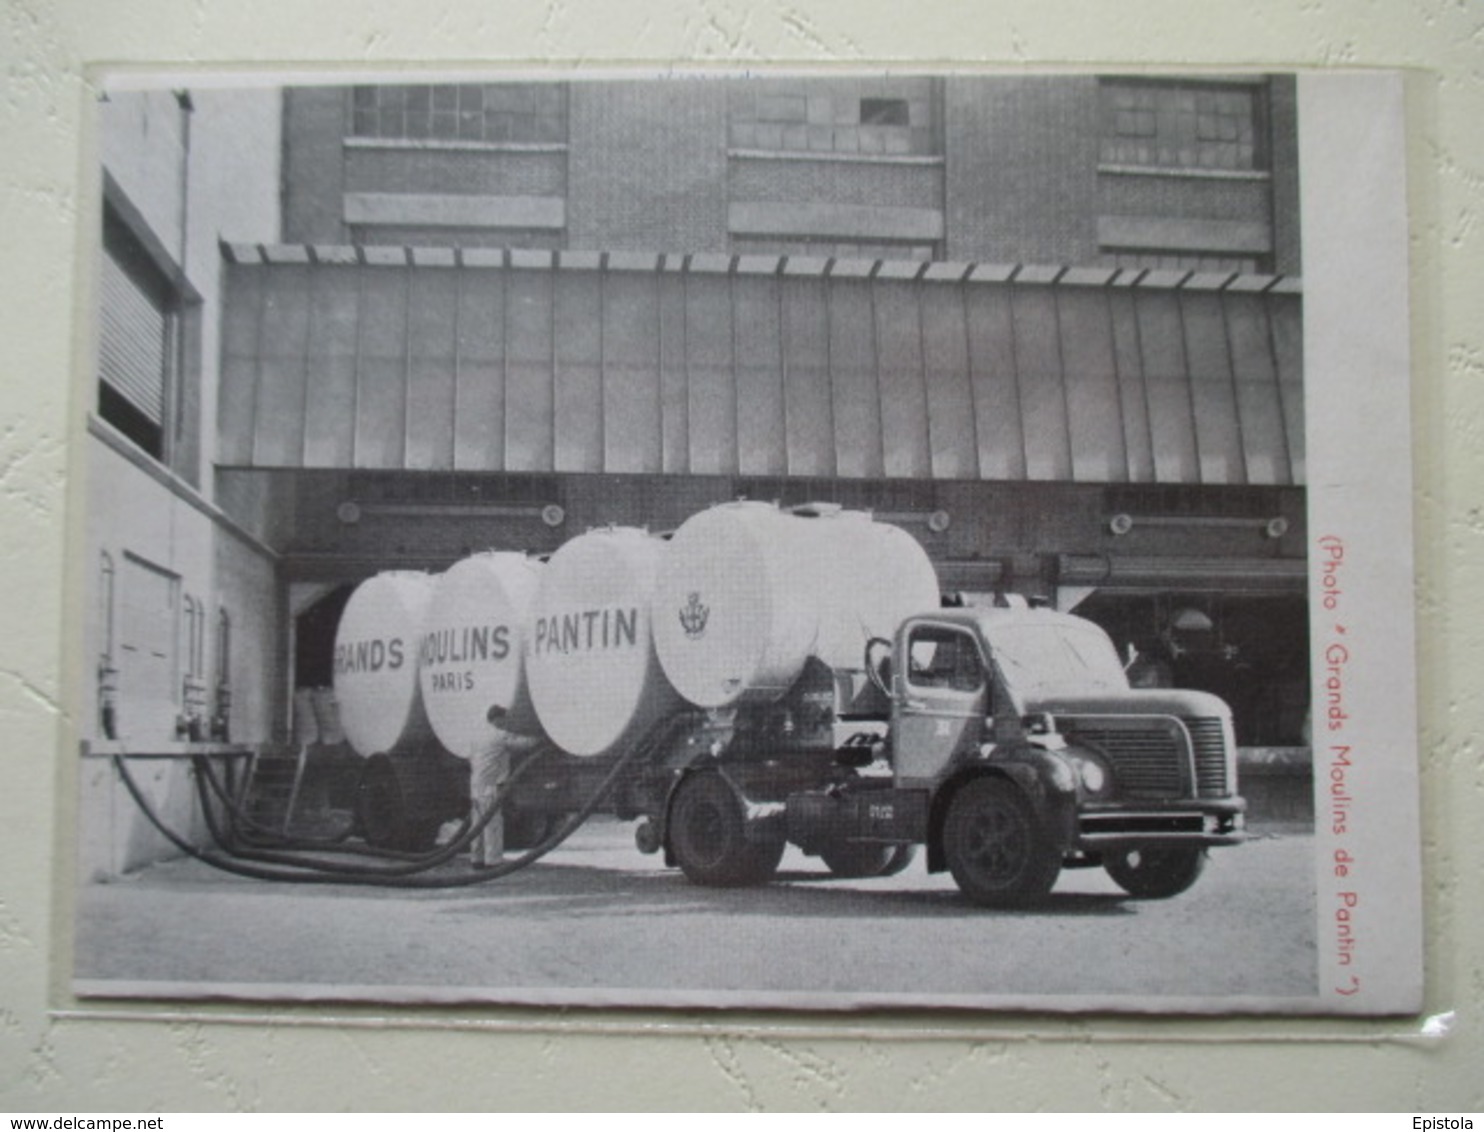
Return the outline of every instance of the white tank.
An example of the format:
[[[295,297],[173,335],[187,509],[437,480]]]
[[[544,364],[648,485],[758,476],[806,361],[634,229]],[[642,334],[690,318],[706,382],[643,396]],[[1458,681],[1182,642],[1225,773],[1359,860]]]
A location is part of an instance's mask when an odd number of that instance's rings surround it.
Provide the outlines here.
[[[542,728],[551,740],[573,756],[600,756],[633,741],[682,703],[660,668],[652,642],[650,604],[666,543],[638,529],[617,528],[591,531],[564,544],[545,566],[527,634],[526,669],[530,695]]]
[[[438,578],[426,614],[420,648],[419,681],[423,705],[432,728],[443,748],[465,759],[490,738],[489,709],[496,704],[508,712],[502,727],[529,735],[539,729],[525,680],[524,632],[540,581],[540,562],[521,553],[489,552],[463,559]]]
[[[432,736],[419,694],[417,663],[424,619],[433,590],[433,576],[414,572],[384,572],[360,584],[347,604],[337,629],[334,659],[334,690],[345,735],[356,752],[363,756],[389,752]]]
[[[939,606],[938,580],[929,558],[918,542],[897,527],[873,521],[869,515],[824,504],[801,513],[784,512],[769,504],[743,502],[716,506],[687,520],[675,533],[655,597],[655,640],[662,665],[678,692],[698,706],[713,708],[777,699],[792,686],[810,656],[839,671],[863,669],[866,642],[873,636],[890,637],[901,619]]]
[[[821,563],[828,579],[824,589],[814,655],[834,670],[863,670],[865,646],[872,637],[891,639],[898,625],[909,616],[939,608],[941,597],[939,583],[931,559],[920,543],[900,527],[872,520],[869,513],[857,511],[823,511],[812,522],[823,547]]]
[[[655,643],[662,666],[673,685],[688,701],[707,709],[776,699],[790,687],[816,646],[822,601],[819,547],[811,521],[794,517],[767,503],[740,502],[718,505],[691,517],[679,527],[671,540],[654,601]]]

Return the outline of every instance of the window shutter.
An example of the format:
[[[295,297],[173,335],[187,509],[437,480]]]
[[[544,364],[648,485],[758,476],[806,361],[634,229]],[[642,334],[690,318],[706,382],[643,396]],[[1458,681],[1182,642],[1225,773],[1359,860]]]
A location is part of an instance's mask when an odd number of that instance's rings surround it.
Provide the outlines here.
[[[156,426],[164,425],[165,378],[170,351],[171,322],[166,304],[130,273],[110,249],[104,256],[101,282],[100,377]]]

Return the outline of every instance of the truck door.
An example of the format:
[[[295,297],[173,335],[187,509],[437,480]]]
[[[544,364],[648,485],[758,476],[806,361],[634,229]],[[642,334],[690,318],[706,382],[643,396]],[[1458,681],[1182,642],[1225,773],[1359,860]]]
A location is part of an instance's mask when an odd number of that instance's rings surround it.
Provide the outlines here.
[[[987,667],[975,636],[964,628],[942,624],[913,622],[903,629],[893,696],[895,767],[898,782],[903,785],[924,785],[938,778],[958,753],[977,748],[984,731],[984,722],[990,705]]]

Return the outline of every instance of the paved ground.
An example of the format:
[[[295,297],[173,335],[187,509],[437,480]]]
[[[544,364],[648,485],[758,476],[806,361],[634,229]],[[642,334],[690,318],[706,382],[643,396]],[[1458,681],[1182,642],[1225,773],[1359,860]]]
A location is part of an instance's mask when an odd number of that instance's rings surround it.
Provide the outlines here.
[[[928,876],[920,860],[899,877],[862,881],[830,880],[817,862],[789,852],[777,883],[751,890],[703,890],[634,849],[628,825],[594,821],[553,855],[516,875],[474,888],[432,892],[290,885],[231,877],[191,861],[173,861],[79,893],[75,967],[80,992],[459,1000],[614,1002],[787,1001],[795,1003],[1020,1002],[1023,996],[1076,996],[1088,1003],[1175,1007],[1188,998],[1296,998],[1312,993],[1316,973],[1312,840],[1305,836],[1270,836],[1214,853],[1197,887],[1172,901],[1140,902],[1125,898],[1099,869],[1065,872],[1046,905],[1027,910],[985,911],[965,904],[947,874]]]

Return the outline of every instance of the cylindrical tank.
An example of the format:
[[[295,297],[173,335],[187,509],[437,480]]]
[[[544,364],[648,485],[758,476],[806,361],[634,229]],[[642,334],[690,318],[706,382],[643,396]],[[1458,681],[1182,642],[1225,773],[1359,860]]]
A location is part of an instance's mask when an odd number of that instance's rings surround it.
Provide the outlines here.
[[[488,552],[463,559],[438,578],[426,613],[420,651],[419,682],[424,709],[440,743],[450,752],[465,759],[490,736],[489,709],[495,704],[506,710],[504,729],[530,734],[539,728],[525,679],[524,631],[539,585],[541,563],[520,553]]]
[[[891,524],[874,521],[866,511],[823,510],[814,521],[813,530],[822,548],[821,564],[828,580],[824,588],[814,655],[834,670],[863,669],[866,643],[873,637],[891,639],[898,625],[909,616],[937,609],[941,596],[936,572],[924,547],[907,532]]]
[[[566,543],[552,556],[543,571],[527,637],[526,668],[530,695],[543,731],[554,743],[573,756],[601,756],[634,740],[681,703],[656,659],[651,630],[651,600],[666,543],[646,532],[629,528],[593,530]]]
[[[655,639],[660,660],[676,689],[692,703],[709,708],[775,700],[790,688],[811,656],[838,671],[863,669],[866,642],[873,636],[890,637],[900,620],[939,605],[938,583],[930,559],[917,541],[897,527],[873,521],[868,514],[825,505],[793,513],[768,504],[743,502],[716,506],[687,520],[675,533],[655,596]]]
[[[337,629],[334,659],[334,690],[345,734],[354,750],[362,756],[394,752],[431,736],[418,685],[417,663],[424,619],[433,589],[433,576],[414,572],[382,572],[358,586],[345,607]]]
[[[765,502],[740,502],[717,505],[686,520],[672,536],[656,591],[654,606],[656,648],[665,672],[679,693],[695,705],[710,708],[774,700],[790,687],[816,646],[821,606],[819,548],[810,521],[794,517]]]

